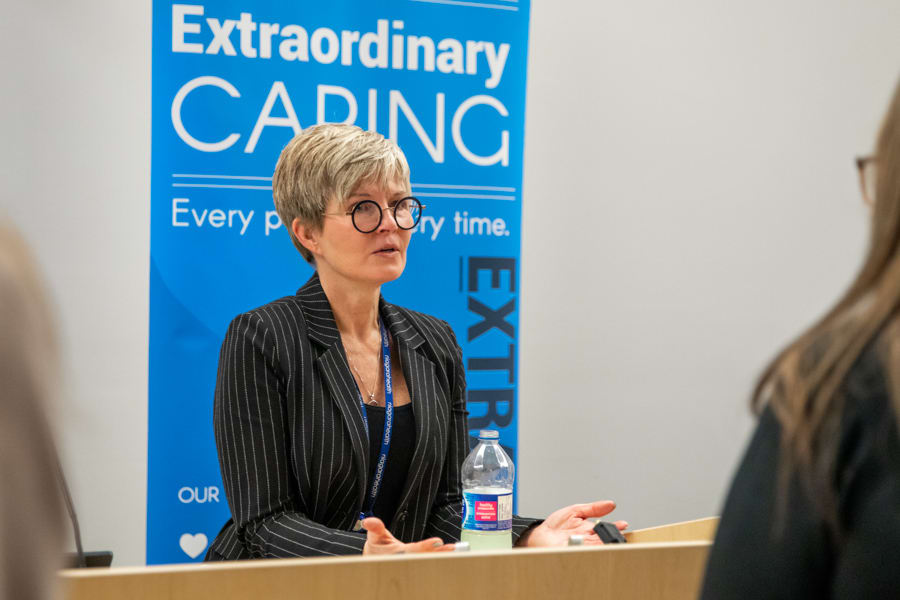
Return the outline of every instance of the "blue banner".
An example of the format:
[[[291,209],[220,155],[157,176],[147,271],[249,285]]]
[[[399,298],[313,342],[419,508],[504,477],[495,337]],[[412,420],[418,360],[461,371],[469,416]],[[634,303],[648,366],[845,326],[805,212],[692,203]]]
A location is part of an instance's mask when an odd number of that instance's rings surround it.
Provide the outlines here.
[[[413,194],[428,206],[412,237],[405,275],[382,288],[386,300],[440,317],[452,325],[462,346],[468,371],[470,427],[499,429],[503,445],[515,461],[522,165],[529,2],[525,0],[458,1],[454,0],[335,0],[323,3],[253,0],[182,4],[153,0],[150,324],[147,560],[149,564],[198,561],[229,515],[219,472],[212,427],[212,407],[219,348],[229,321],[237,314],[298,290],[312,272],[294,247],[272,204],[271,175],[282,147],[303,128],[322,122],[351,122],[396,140],[410,162]]]

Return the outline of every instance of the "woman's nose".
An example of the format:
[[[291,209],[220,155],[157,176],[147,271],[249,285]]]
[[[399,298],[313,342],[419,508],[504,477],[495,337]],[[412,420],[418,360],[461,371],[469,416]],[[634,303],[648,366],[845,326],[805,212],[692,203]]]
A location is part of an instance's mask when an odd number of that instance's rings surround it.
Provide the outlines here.
[[[381,223],[378,228],[378,231],[393,231],[399,228],[394,215],[393,207],[382,208],[382,216]]]

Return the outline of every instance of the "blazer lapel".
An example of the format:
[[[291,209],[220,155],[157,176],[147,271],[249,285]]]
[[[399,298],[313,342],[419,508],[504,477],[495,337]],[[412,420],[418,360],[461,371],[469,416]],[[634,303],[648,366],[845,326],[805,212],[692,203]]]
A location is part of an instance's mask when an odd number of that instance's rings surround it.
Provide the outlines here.
[[[316,360],[316,366],[331,396],[341,412],[352,447],[354,461],[359,474],[357,483],[358,507],[363,505],[368,468],[369,441],[363,418],[358,389],[352,375],[329,302],[319,281],[318,274],[314,275],[297,293],[303,307],[308,337],[323,349]],[[420,485],[425,474],[427,453],[438,451],[433,445],[438,436],[441,421],[439,417],[440,405],[436,394],[437,382],[434,363],[422,352],[425,340],[408,319],[396,308],[380,299],[380,314],[393,339],[400,364],[409,389],[416,428],[416,442],[407,478],[397,508],[408,508],[413,489]]]
[[[399,356],[401,367],[409,390],[416,428],[416,442],[407,477],[398,505],[398,511],[408,507],[412,491],[419,485],[424,475],[425,461],[427,452],[436,450],[433,446],[439,424],[437,415],[438,399],[435,394],[436,384],[435,365],[418,350],[426,341],[403,314],[392,306],[382,301],[381,314],[394,340]]]
[[[368,471],[368,436],[363,418],[358,389],[349,367],[330,305],[316,273],[297,293],[302,305],[309,339],[317,343],[322,349],[316,360],[316,367],[331,397],[340,411],[351,443],[354,463],[358,471],[357,484],[358,506],[362,506],[366,492],[365,488]]]

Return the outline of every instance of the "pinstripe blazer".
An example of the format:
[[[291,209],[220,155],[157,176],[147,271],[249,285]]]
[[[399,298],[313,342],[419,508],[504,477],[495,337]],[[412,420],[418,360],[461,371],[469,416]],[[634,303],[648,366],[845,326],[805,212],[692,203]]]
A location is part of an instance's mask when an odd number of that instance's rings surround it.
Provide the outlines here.
[[[362,552],[366,534],[352,531],[364,502],[369,444],[357,390],[326,295],[316,273],[297,293],[235,317],[229,327],[220,354],[214,404],[214,431],[225,491],[232,516],[208,550],[206,560],[349,554]],[[459,540],[461,517],[460,467],[468,451],[465,376],[460,349],[449,324],[430,316],[395,306],[380,300],[379,313],[392,337],[411,398],[416,427],[415,451],[390,531],[405,543],[437,535],[448,543]],[[535,520],[513,517],[513,535],[516,540]]]

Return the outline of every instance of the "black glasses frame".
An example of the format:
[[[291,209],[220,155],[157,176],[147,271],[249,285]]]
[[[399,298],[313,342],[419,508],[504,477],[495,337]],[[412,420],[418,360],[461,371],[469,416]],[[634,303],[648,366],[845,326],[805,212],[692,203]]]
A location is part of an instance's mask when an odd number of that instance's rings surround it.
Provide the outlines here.
[[[393,206],[383,207],[371,200],[362,200],[355,205],[352,210],[346,212],[345,215],[350,215],[354,228],[361,233],[372,233],[378,230],[383,221],[384,210],[391,210],[395,222],[400,229],[407,230],[413,229],[417,225],[421,218],[422,212],[426,207],[415,197],[411,196],[407,196],[396,202]],[[357,223],[356,219],[357,211],[366,204],[373,204],[379,211],[379,217],[378,221],[373,228],[367,230],[360,227]],[[406,200],[412,200],[418,207],[417,215],[412,225],[408,227],[402,226],[397,218],[396,212],[401,203]]]

